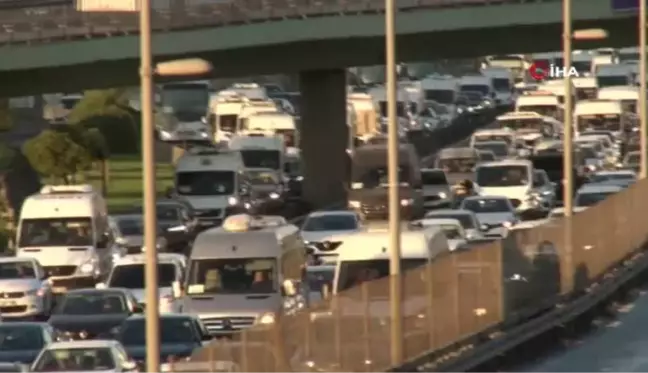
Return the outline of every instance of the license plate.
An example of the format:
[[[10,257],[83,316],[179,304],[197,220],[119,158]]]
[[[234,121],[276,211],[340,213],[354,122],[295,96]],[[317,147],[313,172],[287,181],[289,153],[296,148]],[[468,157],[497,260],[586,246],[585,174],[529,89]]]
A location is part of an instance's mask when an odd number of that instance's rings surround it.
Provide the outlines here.
[[[15,306],[17,304],[16,301],[0,301],[0,307],[8,307]]]
[[[65,287],[53,287],[52,290],[54,293],[63,293],[67,291],[67,288]]]

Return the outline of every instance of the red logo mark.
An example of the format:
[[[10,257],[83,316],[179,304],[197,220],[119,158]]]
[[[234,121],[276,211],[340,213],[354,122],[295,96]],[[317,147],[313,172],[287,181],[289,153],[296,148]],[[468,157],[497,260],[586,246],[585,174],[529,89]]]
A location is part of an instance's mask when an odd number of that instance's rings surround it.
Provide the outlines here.
[[[529,68],[529,73],[532,78],[538,81],[544,80],[549,74],[549,67],[548,63],[544,62],[534,62]]]

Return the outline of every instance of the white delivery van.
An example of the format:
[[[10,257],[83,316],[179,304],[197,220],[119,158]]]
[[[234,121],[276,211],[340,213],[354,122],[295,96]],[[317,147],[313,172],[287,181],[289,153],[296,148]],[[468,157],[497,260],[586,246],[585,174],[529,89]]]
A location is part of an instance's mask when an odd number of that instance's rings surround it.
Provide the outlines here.
[[[515,99],[513,92],[514,92],[514,86],[515,82],[513,73],[509,69],[502,67],[488,67],[481,70],[483,75],[491,79],[495,93],[495,102],[498,107],[509,107],[513,106]]]
[[[265,100],[263,101],[248,101],[243,107],[239,115],[237,125],[237,132],[245,131],[252,129],[248,124],[248,120],[250,116],[261,113],[279,113],[280,111],[273,100]]]
[[[215,96],[211,98],[210,105],[210,112],[208,118],[209,124],[213,127],[214,137],[214,142],[218,144],[228,143],[232,135],[236,134],[238,130],[237,126],[239,116],[246,104],[249,100],[245,97],[233,91],[221,91]]]
[[[481,190],[481,195],[490,196],[502,196],[508,198],[516,209],[521,212],[537,208],[538,206],[534,195],[532,182],[533,178],[533,165],[531,161],[524,159],[507,160],[485,163],[477,165],[475,173],[475,181]]]
[[[241,176],[244,171],[244,164],[240,153],[236,151],[219,151],[212,148],[192,148],[177,160],[175,172],[175,193],[188,201],[194,208],[200,226],[208,226],[220,224],[226,216],[249,209],[246,192],[248,186]]]
[[[634,125],[635,115],[624,111],[620,101],[612,100],[604,100],[594,99],[592,100],[582,100],[577,103],[574,110],[574,118],[576,135],[589,130],[600,130],[611,131],[617,139],[621,138],[626,128],[630,128]]]
[[[562,118],[563,114],[563,106],[560,102],[559,98],[550,92],[542,91],[534,91],[523,94],[516,99],[515,107],[515,111],[522,112],[535,112],[541,115],[557,118]]]
[[[459,93],[459,84],[457,79],[452,76],[447,76],[434,75],[424,78],[421,82],[423,90],[425,101],[433,101],[446,106],[453,111],[457,110],[455,106],[457,97]]]
[[[299,147],[299,136],[295,119],[292,115],[280,112],[261,112],[250,115],[247,119],[246,124],[247,128],[241,130],[242,134],[249,133],[245,131],[260,131],[274,135],[277,135],[283,138],[286,147]]]
[[[181,142],[196,142],[203,143],[212,141],[213,137],[211,130],[205,120],[204,116],[208,112],[211,95],[212,86],[210,81],[204,80],[199,81],[177,82],[162,84],[160,89],[161,97],[161,104],[177,118],[177,124],[174,130],[174,136],[168,141]]]
[[[606,65],[601,65],[597,68],[595,78],[596,76],[597,85],[598,89],[613,86],[626,86],[634,84],[634,77],[631,69],[626,64],[608,64]]]
[[[496,94],[494,88],[492,79],[489,77],[481,75],[471,75],[467,76],[460,77],[459,83],[461,92],[478,92],[482,94],[485,99],[495,99]]]
[[[40,193],[29,196],[22,205],[16,239],[16,256],[33,258],[39,261],[53,285],[55,293],[64,293],[67,289],[92,286],[111,269],[112,261],[112,244],[109,232],[106,203],[100,193],[94,191],[91,185],[66,185],[62,186],[48,185],[41,189]]]
[[[234,92],[242,96],[246,97],[250,100],[261,101],[265,101],[269,99],[267,92],[265,87],[260,85],[256,83],[234,83],[226,90]]]
[[[559,137],[563,130],[563,124],[555,118],[541,115],[535,112],[511,112],[501,115],[496,118],[497,124],[503,129],[507,129],[515,133],[518,143],[531,147],[538,141],[544,138],[550,138]]]
[[[529,62],[524,55],[503,55],[499,56],[489,56],[485,59],[487,60],[486,64],[482,66],[482,68],[491,67],[496,67],[505,68],[511,71],[516,82],[522,81],[525,77],[526,71],[530,66]]]
[[[228,148],[240,152],[243,161],[246,173],[246,177],[254,194],[255,198],[266,198],[277,199],[284,193],[284,184],[283,175],[285,147],[283,137],[269,133],[266,135],[238,135],[233,137]]]
[[[597,81],[595,77],[575,77],[571,79],[576,93],[576,98],[579,100],[592,99],[596,97],[598,88]]]
[[[612,65],[616,64],[615,60],[616,60],[614,56],[610,55],[594,55],[592,58],[591,71],[592,75],[596,75],[599,69],[604,66],[608,65]]]
[[[404,126],[409,125],[412,119],[413,115],[411,111],[412,104],[410,101],[410,95],[400,86],[397,91],[397,102],[396,107],[398,120],[400,126]],[[369,89],[368,93],[373,99],[375,110],[379,113],[381,126],[386,128],[387,114],[387,96],[385,87],[376,87]]]
[[[632,113],[638,113],[639,91],[639,87],[629,85],[625,86],[612,86],[599,89],[597,99],[607,100],[620,101],[622,105],[623,110]]]

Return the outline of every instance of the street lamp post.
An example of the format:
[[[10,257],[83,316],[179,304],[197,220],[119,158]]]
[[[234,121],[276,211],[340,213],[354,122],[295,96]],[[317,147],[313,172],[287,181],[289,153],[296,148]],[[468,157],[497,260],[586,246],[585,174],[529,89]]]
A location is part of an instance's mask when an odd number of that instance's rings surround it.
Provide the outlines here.
[[[403,359],[402,340],[403,342],[402,323],[401,293],[402,287],[400,273],[400,207],[399,184],[399,131],[397,119],[397,92],[395,22],[395,5],[394,0],[385,0],[386,78],[388,129],[388,161],[389,200],[390,270],[390,300],[391,322],[391,360],[392,366],[399,366]]]
[[[648,128],[647,109],[646,105],[647,95],[646,71],[647,65],[647,57],[646,44],[647,40],[646,8],[646,0],[639,0],[639,46],[640,52],[639,77],[640,81],[639,100],[640,128],[641,159],[640,160],[640,177],[644,178],[648,177]]]

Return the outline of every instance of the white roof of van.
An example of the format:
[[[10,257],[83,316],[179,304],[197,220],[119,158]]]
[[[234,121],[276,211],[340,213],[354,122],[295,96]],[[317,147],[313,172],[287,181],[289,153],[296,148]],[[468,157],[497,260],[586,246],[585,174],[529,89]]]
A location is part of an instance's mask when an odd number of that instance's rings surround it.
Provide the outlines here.
[[[532,162],[530,160],[526,159],[504,159],[506,160],[501,160],[497,161],[481,163],[476,166],[480,168],[483,167],[490,167],[513,166],[532,166]]]
[[[544,117],[540,114],[536,112],[528,111],[516,111],[512,112],[508,112],[497,117],[496,119],[499,120],[508,120],[529,119],[535,118],[540,119]]]
[[[575,116],[587,115],[591,115],[622,114],[623,110],[621,103],[619,101],[607,100],[600,100],[582,100],[577,102],[575,106],[574,113]]]
[[[560,105],[559,98],[555,95],[551,93],[547,92],[549,94],[543,95],[538,94],[534,95],[523,95],[518,97],[516,101],[516,106],[551,105]]]
[[[361,232],[348,236],[343,242],[338,249],[339,255],[338,260],[343,261],[383,259],[388,259],[390,254],[389,249],[390,235],[388,231],[382,231],[378,232]],[[401,258],[429,258],[434,254],[430,252],[429,242],[433,236],[440,233],[443,234],[440,228],[434,227],[426,227],[425,229],[406,231],[401,231]]]
[[[176,165],[176,172],[205,171],[235,171],[242,170],[244,166],[240,153],[235,151],[215,151],[210,153],[192,154],[188,152],[178,159]]]
[[[596,78],[592,77],[572,77],[572,82],[575,88],[595,88],[597,87],[597,83]]]
[[[229,149],[235,150],[252,149],[282,150],[284,146],[284,142],[282,136],[249,136],[233,135],[228,145]]]
[[[20,215],[21,219],[29,218],[60,217],[90,217],[94,215],[96,206],[94,204],[96,195],[91,193],[63,193],[59,194],[37,194],[29,196],[23,204]]]

